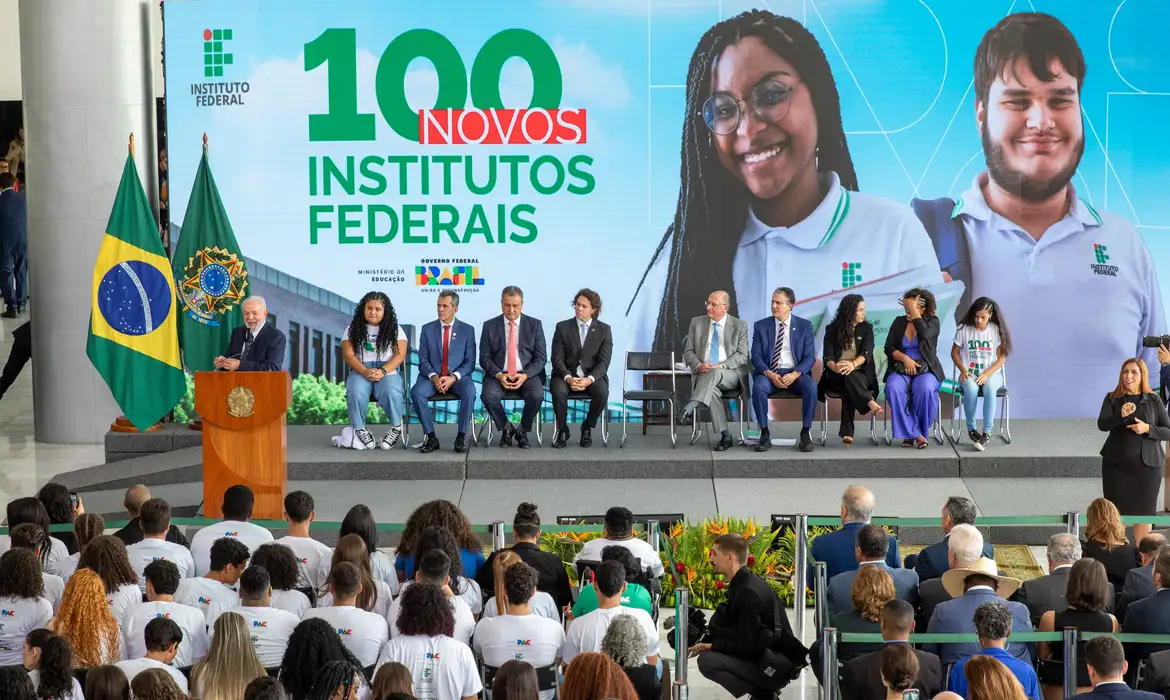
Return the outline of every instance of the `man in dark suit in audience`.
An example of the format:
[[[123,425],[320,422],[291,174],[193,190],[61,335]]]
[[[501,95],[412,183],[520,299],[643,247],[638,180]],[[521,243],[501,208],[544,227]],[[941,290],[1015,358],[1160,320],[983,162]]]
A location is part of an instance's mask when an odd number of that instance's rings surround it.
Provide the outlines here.
[[[1163,698],[1170,698],[1170,650],[1153,653],[1146,661],[1145,669],[1141,683],[1141,690],[1159,694]]]
[[[142,541],[144,536],[139,517],[141,506],[152,497],[149,488],[139,483],[127,489],[124,499],[124,506],[130,518],[126,526],[114,533],[115,537],[122,540],[124,544],[128,546]],[[167,531],[165,540],[189,548],[189,542],[181,530],[171,523]]]
[[[1089,680],[1093,686],[1092,691],[1074,697],[1080,700],[1161,700],[1161,695],[1143,690],[1132,690],[1123,679],[1128,669],[1125,652],[1117,639],[1107,634],[1090,640],[1084,644],[1084,660],[1088,667]],[[1150,675],[1147,668],[1146,680],[1150,680]],[[1148,685],[1143,682],[1143,689]]]
[[[1045,612],[1052,611],[1060,612],[1067,609],[1066,592],[1072,565],[1082,557],[1080,542],[1076,535],[1069,533],[1058,533],[1050,537],[1047,545],[1048,575],[1024,582],[1018,594],[1014,599],[1028,606],[1033,626],[1038,625],[1040,619]],[[1108,584],[1108,594],[1106,600],[1107,610],[1112,610],[1115,597],[1115,592],[1112,584]]]
[[[895,589],[895,597],[916,604],[919,597],[919,581],[916,573],[912,570],[890,567],[885,561],[889,545],[888,534],[879,525],[867,524],[859,530],[855,547],[855,556],[860,568],[838,574],[828,581],[828,607],[830,620],[836,613],[852,609],[851,588],[862,566],[874,566],[887,572],[892,579]]]
[[[570,436],[567,419],[568,393],[573,392],[587,392],[590,398],[588,412],[581,428],[580,447],[588,447],[592,445],[591,432],[608,403],[609,391],[607,373],[612,355],[613,340],[610,326],[598,319],[601,308],[601,298],[595,291],[587,288],[579,290],[574,299],[575,318],[556,323],[551,350],[553,374],[550,380],[550,389],[556,422],[556,435],[551,447],[564,448]]]
[[[1027,606],[1007,600],[1020,585],[1017,580],[999,575],[994,561],[980,557],[973,565],[951,568],[942,578],[943,585],[953,598],[935,607],[926,631],[931,634],[964,634],[976,632],[974,621],[975,612],[983,603],[994,602],[1003,604],[1012,615],[1011,627],[1017,633],[1033,631]],[[922,650],[938,654],[943,664],[951,664],[980,651],[980,645],[975,643],[925,643]],[[1014,657],[1028,663],[1033,659],[1027,643],[1009,642],[1005,650]]]
[[[842,667],[840,675],[840,689],[842,700],[884,700],[887,693],[881,679],[881,651],[876,651],[851,660]],[[885,644],[909,644],[909,638],[915,627],[913,606],[903,600],[895,599],[884,604],[881,617],[881,632]],[[915,650],[919,666],[919,673],[913,688],[918,689],[923,698],[932,698],[943,689],[941,662],[937,656],[920,650]]]
[[[955,525],[947,537],[948,553],[948,569],[973,566],[982,556],[984,541],[981,532],[971,524]],[[920,597],[917,624],[920,631],[926,629],[936,607],[940,604],[951,600],[951,596],[944,587],[941,578],[934,578],[920,583],[919,592]]]
[[[1153,566],[1159,550],[1167,545],[1164,535],[1157,533],[1151,533],[1142,538],[1139,544],[1139,554],[1143,565],[1130,570],[1127,574],[1123,588],[1117,604],[1116,616],[1120,621],[1124,619],[1128,606],[1137,600],[1141,600],[1153,595],[1156,591],[1153,581]]]
[[[975,502],[968,498],[953,496],[948,499],[942,510],[941,519],[941,526],[945,535],[943,540],[925,548],[917,555],[906,556],[906,567],[916,571],[921,582],[940,577],[949,569],[949,555],[947,540],[951,531],[956,525],[964,524],[975,525],[977,513]],[[994,559],[993,549],[990,543],[985,542],[983,546],[983,557]]]
[[[244,325],[232,330],[226,354],[214,358],[215,369],[227,371],[281,371],[285,362],[286,339],[283,333],[273,326],[267,325],[268,313],[265,300],[257,295],[247,298],[242,304]]]
[[[830,580],[840,573],[857,569],[858,565],[855,553],[858,532],[871,518],[876,505],[873,493],[863,486],[851,485],[843,492],[841,510],[842,529],[820,535],[813,539],[811,547],[811,558],[808,569],[808,580],[812,582],[813,562],[825,562],[827,566],[826,576]],[[896,539],[890,534],[888,540],[889,545],[885,560],[891,568],[901,568],[901,563]]]
[[[1129,604],[1122,626],[1122,631],[1126,633],[1170,634],[1170,548],[1165,548],[1159,551],[1154,563],[1153,582],[1157,590],[1155,594]],[[1170,648],[1170,644],[1130,643],[1126,648],[1126,658],[1132,666],[1155,652]]]
[[[547,356],[544,332],[540,320],[522,314],[523,292],[518,286],[507,286],[502,290],[501,301],[502,314],[484,323],[481,332],[479,347],[479,363],[484,375],[482,381],[481,400],[493,423],[500,432],[500,447],[510,447],[514,438],[519,449],[530,448],[529,433],[543,402],[545,371]],[[503,398],[506,391],[518,391],[523,398],[523,408],[519,432],[511,423],[503,407]]]

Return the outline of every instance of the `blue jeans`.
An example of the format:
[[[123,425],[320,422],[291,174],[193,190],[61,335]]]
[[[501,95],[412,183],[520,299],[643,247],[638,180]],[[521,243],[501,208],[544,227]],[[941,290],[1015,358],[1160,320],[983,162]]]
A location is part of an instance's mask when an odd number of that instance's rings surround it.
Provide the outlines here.
[[[996,406],[996,393],[1003,385],[1003,374],[997,371],[987,376],[987,380],[982,387],[983,391],[983,432],[990,435],[993,431]],[[962,383],[963,390],[962,401],[968,430],[976,430],[976,411],[980,388],[976,381],[976,375],[969,374],[967,380]]]
[[[7,306],[13,308],[25,306],[27,299],[27,247],[16,242],[4,242],[0,247],[0,291]]]
[[[401,426],[404,413],[404,382],[400,371],[386,376],[377,382],[372,382],[358,373],[352,371],[346,380],[346,402],[351,427],[356,430],[365,428],[368,405],[372,393],[377,403],[388,414],[392,426]],[[380,367],[385,363],[374,361],[364,362],[366,368]]]

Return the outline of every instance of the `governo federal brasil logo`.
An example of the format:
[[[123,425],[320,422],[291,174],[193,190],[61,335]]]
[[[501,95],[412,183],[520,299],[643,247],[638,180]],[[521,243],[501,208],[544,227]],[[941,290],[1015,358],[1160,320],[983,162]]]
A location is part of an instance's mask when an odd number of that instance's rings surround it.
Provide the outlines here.
[[[203,107],[236,106],[244,104],[244,95],[250,91],[248,82],[235,82],[215,81],[229,75],[234,64],[234,55],[231,47],[234,37],[233,28],[207,28],[202,31],[202,77],[215,82],[200,82],[191,84],[191,95],[195,97],[196,106]]]

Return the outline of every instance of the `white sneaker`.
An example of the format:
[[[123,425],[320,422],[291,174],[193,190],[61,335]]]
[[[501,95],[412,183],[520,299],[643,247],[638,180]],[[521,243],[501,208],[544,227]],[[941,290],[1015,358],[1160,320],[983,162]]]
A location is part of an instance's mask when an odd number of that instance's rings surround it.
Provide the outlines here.
[[[363,428],[355,431],[356,440],[353,445],[355,450],[375,449],[375,440],[368,430]]]
[[[395,426],[389,429],[381,441],[380,446],[382,450],[390,450],[397,445],[401,437],[402,433],[401,427]]]

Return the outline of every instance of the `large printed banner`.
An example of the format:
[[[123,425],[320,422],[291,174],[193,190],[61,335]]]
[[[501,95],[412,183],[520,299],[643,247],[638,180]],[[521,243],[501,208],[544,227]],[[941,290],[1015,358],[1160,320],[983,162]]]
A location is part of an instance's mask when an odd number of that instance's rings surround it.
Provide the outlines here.
[[[582,286],[597,289],[616,338],[611,390],[620,399],[621,354],[628,349],[682,349],[686,328],[713,289],[730,292],[732,313],[751,322],[770,316],[771,291],[783,285],[796,291],[796,314],[814,322],[818,350],[843,296],[862,293],[880,350],[906,289],[930,288],[943,326],[938,351],[947,370],[956,323],[978,297],[991,297],[1012,341],[1007,370],[1014,417],[1095,416],[1124,359],[1141,355],[1157,374],[1157,354],[1142,339],[1167,332],[1156,270],[1170,252],[1170,62],[1163,30],[1170,25],[1170,4],[1156,0],[1050,0],[983,2],[878,0],[461,0],[422,3],[375,0],[185,0],[164,6],[171,217],[180,224],[206,131],[224,203],[247,256],[353,300],[374,288],[389,293],[401,321],[418,325],[434,318],[438,290],[460,293],[459,317],[477,326],[499,313],[499,290],[516,284],[526,292],[524,312],[543,321],[548,337]]]

